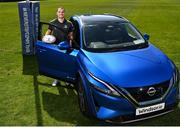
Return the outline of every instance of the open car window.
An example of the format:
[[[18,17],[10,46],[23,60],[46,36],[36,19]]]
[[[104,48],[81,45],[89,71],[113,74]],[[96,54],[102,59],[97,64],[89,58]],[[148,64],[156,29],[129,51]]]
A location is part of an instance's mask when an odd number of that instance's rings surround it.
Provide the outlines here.
[[[40,22],[39,31],[38,40],[43,41],[41,42],[49,43],[48,41],[44,41],[45,34],[47,31],[49,27],[50,26],[54,27],[59,30],[63,32],[65,31],[61,28],[60,28],[57,26],[53,24],[44,22]],[[73,48],[78,49],[80,48],[80,33],[79,26],[77,22],[75,22],[75,25],[73,22],[74,27],[73,34],[74,38],[73,36],[74,39],[72,45]],[[45,40],[50,40],[54,38],[50,37],[50,38],[48,37],[49,38]],[[52,42],[51,44],[58,45],[56,44]]]
[[[53,24],[44,22],[40,22],[39,29],[39,31],[38,40],[42,41],[42,40],[45,35],[45,34],[47,31],[49,27],[50,26],[54,27],[59,30],[63,32],[65,31],[61,28],[60,28],[57,26]]]

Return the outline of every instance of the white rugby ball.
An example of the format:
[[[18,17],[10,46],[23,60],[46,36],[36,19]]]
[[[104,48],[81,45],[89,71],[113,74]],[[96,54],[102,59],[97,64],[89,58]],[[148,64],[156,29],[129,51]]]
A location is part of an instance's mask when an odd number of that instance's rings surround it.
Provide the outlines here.
[[[46,35],[42,38],[42,42],[43,41],[47,43],[53,43],[57,40],[56,39],[53,35]]]

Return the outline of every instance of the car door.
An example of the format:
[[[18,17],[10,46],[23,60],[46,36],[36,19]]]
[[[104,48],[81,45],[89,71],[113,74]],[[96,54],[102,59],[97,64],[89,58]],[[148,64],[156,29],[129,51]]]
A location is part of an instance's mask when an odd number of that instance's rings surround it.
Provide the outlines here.
[[[36,52],[38,64],[39,69],[39,73],[50,77],[72,82],[76,79],[75,78],[77,71],[77,64],[76,57],[78,53],[78,50],[74,49],[70,52],[69,52],[66,50],[60,50],[56,44],[52,44],[46,43],[42,41],[37,41],[36,44]]]
[[[41,41],[38,41],[36,44],[36,50],[37,58],[39,69],[40,74],[42,74],[53,78],[57,78],[63,80],[71,81],[75,80],[75,76],[77,72],[77,68],[76,57],[78,53],[78,50],[75,49],[70,53],[65,50],[60,50],[57,45],[45,43]]]

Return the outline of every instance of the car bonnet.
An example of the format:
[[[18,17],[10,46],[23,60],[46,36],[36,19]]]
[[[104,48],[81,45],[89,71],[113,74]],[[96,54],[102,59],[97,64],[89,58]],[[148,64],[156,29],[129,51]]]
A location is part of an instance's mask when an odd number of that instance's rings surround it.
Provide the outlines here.
[[[150,44],[147,48],[128,51],[111,52],[103,53],[97,53],[85,51],[83,51],[87,59],[91,64],[91,68],[88,64],[88,71],[90,71],[93,75],[102,80],[110,83],[115,85],[119,85],[122,87],[138,87],[162,82],[170,79],[172,75],[173,71],[173,69],[167,57],[158,49],[152,45]]]

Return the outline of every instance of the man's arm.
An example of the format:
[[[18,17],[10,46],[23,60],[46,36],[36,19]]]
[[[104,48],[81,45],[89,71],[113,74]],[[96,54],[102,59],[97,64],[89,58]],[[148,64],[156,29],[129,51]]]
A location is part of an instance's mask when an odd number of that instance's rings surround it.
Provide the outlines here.
[[[49,24],[48,29],[45,34],[46,35],[52,35],[53,33],[53,27],[54,26],[50,25]]]
[[[73,33],[74,27],[72,23],[70,22],[69,32],[68,37],[68,38],[70,42],[70,46],[72,47],[72,43],[74,38],[73,37]]]
[[[73,37],[73,32],[69,32],[68,37],[70,43],[70,47],[72,47]]]
[[[73,32],[70,32],[68,35],[68,37],[71,43],[73,40]]]
[[[51,35],[52,34],[52,30],[48,29],[45,34],[46,35]]]

